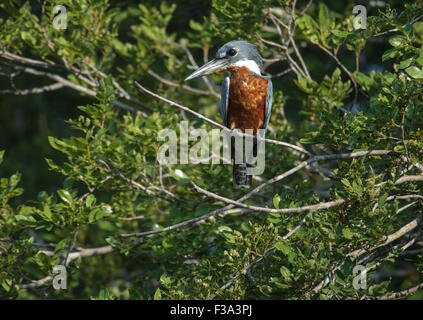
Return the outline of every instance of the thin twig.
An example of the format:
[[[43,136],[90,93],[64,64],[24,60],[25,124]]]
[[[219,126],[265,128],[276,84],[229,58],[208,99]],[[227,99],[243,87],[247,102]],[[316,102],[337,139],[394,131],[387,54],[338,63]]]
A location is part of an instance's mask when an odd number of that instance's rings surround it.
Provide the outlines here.
[[[351,108],[356,104],[358,97],[358,86],[357,82],[354,78],[350,71],[342,64],[336,55],[322,45],[318,43],[317,42],[317,46],[334,59],[335,61],[338,65],[348,76],[353,84],[354,90],[354,97]]]

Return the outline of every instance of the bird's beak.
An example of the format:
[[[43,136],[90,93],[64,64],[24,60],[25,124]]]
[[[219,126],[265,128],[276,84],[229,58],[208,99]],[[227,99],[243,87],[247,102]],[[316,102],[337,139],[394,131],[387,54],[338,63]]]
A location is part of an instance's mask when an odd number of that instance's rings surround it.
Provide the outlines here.
[[[228,65],[225,59],[214,59],[199,68],[184,80],[187,81],[196,78],[211,74],[215,72],[220,69],[224,68]]]

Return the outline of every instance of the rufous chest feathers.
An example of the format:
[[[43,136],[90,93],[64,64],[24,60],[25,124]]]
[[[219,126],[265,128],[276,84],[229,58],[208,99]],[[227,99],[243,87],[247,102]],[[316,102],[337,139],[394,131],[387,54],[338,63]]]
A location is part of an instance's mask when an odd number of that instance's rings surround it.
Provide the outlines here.
[[[247,129],[253,129],[255,133],[256,130],[262,128],[265,116],[265,107],[267,92],[268,80],[254,74],[250,73],[247,67],[238,67],[232,66],[227,69],[231,72],[230,83],[228,113],[228,127],[232,129],[237,128],[243,131]]]

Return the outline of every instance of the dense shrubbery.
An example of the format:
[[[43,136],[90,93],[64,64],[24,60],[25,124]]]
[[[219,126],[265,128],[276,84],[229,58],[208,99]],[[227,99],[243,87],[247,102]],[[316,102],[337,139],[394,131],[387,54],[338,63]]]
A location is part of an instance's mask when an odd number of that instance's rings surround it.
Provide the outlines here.
[[[423,42],[422,1],[389,1],[381,8],[369,7],[366,28],[353,30],[353,1],[299,2],[293,1],[213,0],[211,10],[201,19],[189,13],[189,5],[150,1],[138,5],[104,0],[25,1],[15,0],[0,4],[0,55],[2,110],[12,108],[10,94],[32,97],[46,96],[44,108],[60,108],[60,103],[48,99],[49,91],[64,90],[63,97],[85,96],[82,105],[75,104],[67,139],[51,136],[41,142],[59,151],[46,160],[51,173],[59,174],[64,185],[56,190],[41,191],[36,198],[25,200],[19,181],[26,170],[0,179],[0,294],[2,298],[54,298],[158,299],[263,298],[309,299],[421,297],[422,245],[421,227],[423,195]],[[134,80],[160,95],[220,123],[218,107],[222,74],[185,84],[183,79],[211,56],[220,45],[232,39],[246,39],[259,45],[265,60],[264,72],[273,76],[274,102],[267,138],[275,141],[266,144],[266,171],[253,181],[253,188],[247,192],[233,189],[229,165],[203,164],[159,165],[155,155],[163,142],[156,138],[161,129],[179,130],[180,121],[189,120],[190,127],[212,129],[213,125],[156,97],[136,90]],[[55,290],[52,285],[53,269],[58,264],[67,265],[67,290]],[[53,27],[53,5],[67,5],[67,30],[58,30]],[[367,267],[366,288],[354,289],[355,265]],[[7,148],[0,159],[8,159]]]

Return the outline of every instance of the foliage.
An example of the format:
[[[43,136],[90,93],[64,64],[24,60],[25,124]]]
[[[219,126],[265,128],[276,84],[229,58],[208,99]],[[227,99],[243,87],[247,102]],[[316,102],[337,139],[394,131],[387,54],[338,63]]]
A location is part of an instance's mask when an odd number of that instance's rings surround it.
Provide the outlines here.
[[[38,160],[44,157],[51,176],[62,185],[37,190],[38,196],[27,198],[19,182],[31,169],[16,171],[12,160],[5,165],[16,172],[0,179],[0,297],[21,299],[64,298],[119,299],[319,299],[423,297],[417,289],[396,295],[421,283],[422,262],[421,233],[423,166],[423,42],[422,1],[387,1],[384,8],[368,7],[367,28],[354,30],[352,8],[356,2],[347,0],[341,9],[338,1],[299,3],[295,1],[203,1],[201,8],[212,7],[200,19],[186,9],[187,3],[146,1],[139,5],[109,0],[15,1],[0,3],[0,70],[4,109],[12,107],[10,93],[29,103],[53,110],[68,102],[72,112],[65,129],[41,135],[30,154]],[[273,75],[274,103],[267,138],[289,144],[266,143],[266,171],[252,183],[261,190],[239,201],[247,192],[232,188],[230,166],[221,164],[159,164],[156,155],[163,142],[156,139],[162,129],[174,129],[180,142],[181,121],[189,121],[190,128],[214,129],[213,125],[156,98],[136,90],[134,81],[163,96],[220,123],[218,110],[220,74],[190,83],[182,83],[186,76],[214,55],[215,50],[226,41],[243,38],[257,44],[265,59],[264,73]],[[52,25],[54,5],[65,4],[67,11],[67,30],[58,30]],[[53,289],[54,266],[67,265],[67,290]],[[367,288],[354,289],[355,265],[367,267]],[[229,208],[223,199],[199,192],[190,182],[216,195],[239,202]],[[9,156],[7,148],[0,153],[0,163]],[[250,206],[276,209],[269,213]],[[408,276],[394,277],[403,271]]]

